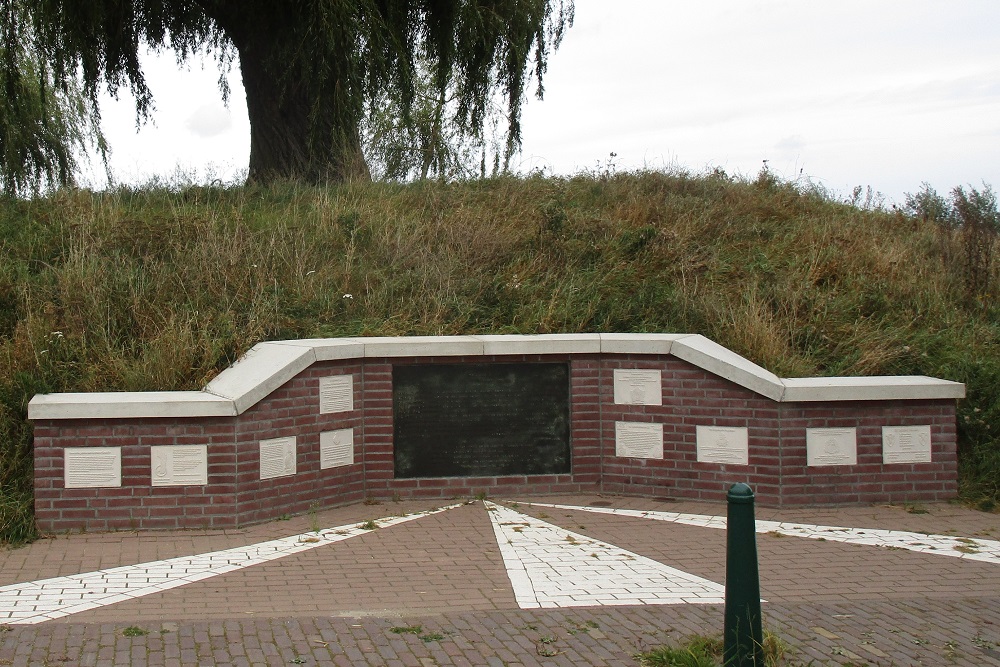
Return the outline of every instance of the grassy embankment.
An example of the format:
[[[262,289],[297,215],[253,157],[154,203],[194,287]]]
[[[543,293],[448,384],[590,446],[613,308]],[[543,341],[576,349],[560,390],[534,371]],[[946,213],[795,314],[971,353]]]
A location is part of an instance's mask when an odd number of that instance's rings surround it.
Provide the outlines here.
[[[1000,423],[1000,349],[996,274],[989,276],[991,288],[970,296],[959,233],[895,212],[863,210],[764,176],[752,181],[716,176],[648,173],[556,178],[502,179],[461,184],[355,185],[323,189],[287,184],[270,188],[154,188],[109,192],[65,191],[33,201],[0,201],[0,541],[31,539],[31,430],[25,404],[38,392],[197,389],[257,341],[286,338],[369,335],[581,332],[698,332],[783,376],[858,374],[929,374],[968,383],[969,398],[959,405],[963,496],[989,510],[998,499],[1000,445],[991,427]]]

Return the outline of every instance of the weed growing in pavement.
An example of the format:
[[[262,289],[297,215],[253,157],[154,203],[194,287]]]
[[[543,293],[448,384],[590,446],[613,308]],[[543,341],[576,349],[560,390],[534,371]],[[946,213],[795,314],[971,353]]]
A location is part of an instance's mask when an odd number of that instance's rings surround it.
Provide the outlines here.
[[[128,626],[122,630],[123,636],[130,637],[135,637],[144,636],[150,633],[149,631],[137,626]]]
[[[313,532],[318,534],[320,531],[320,526],[318,518],[318,504],[314,502],[309,505],[308,518],[310,528]]]
[[[366,530],[372,531],[370,530],[375,530],[379,527],[374,520],[369,520],[357,526],[361,529]]]
[[[679,646],[665,646],[653,649],[635,656],[643,667],[721,667],[724,645],[722,638],[716,636],[694,635],[689,637]],[[774,633],[765,629],[762,650],[764,661],[763,667],[793,667],[786,659],[791,648]]]

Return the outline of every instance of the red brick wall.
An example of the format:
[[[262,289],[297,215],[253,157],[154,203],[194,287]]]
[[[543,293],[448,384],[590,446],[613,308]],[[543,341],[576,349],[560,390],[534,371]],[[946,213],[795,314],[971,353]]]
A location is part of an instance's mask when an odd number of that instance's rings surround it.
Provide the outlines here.
[[[957,496],[956,404],[953,400],[800,403],[781,404],[781,484],[780,505],[845,504],[945,500]],[[806,428],[855,427],[857,435],[857,466],[806,466]],[[931,425],[931,463],[882,464],[882,426]]]
[[[38,420],[35,425],[35,476],[36,518],[42,531],[217,527],[231,527],[369,497],[463,497],[483,492],[497,496],[598,491],[663,498],[690,498],[721,501],[730,483],[749,482],[762,505],[782,505],[925,501],[953,498],[957,491],[955,401],[943,400],[780,404],[669,355],[513,355],[398,359],[359,359],[316,363],[237,418],[82,420]],[[569,362],[572,468],[569,474],[464,478],[393,479],[392,364]],[[64,489],[63,448],[100,446],[122,447],[122,488]],[[150,445],[205,444],[208,448],[208,484],[203,486],[151,487]],[[858,465],[815,467],[806,466],[806,428],[849,427],[857,428]],[[699,424],[748,428],[749,458],[747,466],[697,462],[696,428]],[[932,463],[882,465],[882,425],[931,425]],[[615,405],[613,374],[615,368],[659,369],[662,375],[663,406]],[[664,459],[618,458],[615,450],[615,421],[663,423],[664,432]],[[260,440],[296,436],[296,475],[260,480]],[[329,414],[319,413],[319,378],[341,374],[354,375],[354,411]],[[355,464],[321,470],[320,432],[354,427]]]
[[[608,492],[663,498],[691,498],[709,500],[724,500],[726,491],[731,484],[739,481],[751,483],[760,503],[775,503],[778,498],[779,472],[778,404],[751,391],[671,356],[629,355],[604,358],[601,365],[601,406],[603,413],[603,489]],[[700,426],[748,427],[749,447],[748,466],[697,462],[696,428]],[[664,425],[664,456],[662,460],[616,457],[615,421],[658,422]],[[663,406],[615,405],[613,371],[617,369],[657,369],[661,370]]]
[[[237,493],[237,523],[242,524],[258,522],[286,514],[300,513],[316,507],[361,500],[365,497],[363,459],[360,444],[363,440],[362,395],[362,365],[359,359],[343,362],[322,362],[313,365],[272,393],[236,419]],[[297,458],[295,475],[260,480],[260,441],[295,435]],[[352,427],[355,429],[355,465],[320,469],[320,432]],[[319,383],[320,378],[351,373],[354,377],[354,411],[320,415]]]
[[[225,418],[194,418],[190,419],[103,420],[37,421],[34,430],[35,464],[34,471],[36,520],[42,531],[95,530],[120,530],[166,528],[230,527],[236,525],[236,457],[234,449],[234,420]],[[151,487],[150,446],[168,444],[208,444],[208,486]],[[64,447],[122,447],[122,486],[117,488],[64,489]]]

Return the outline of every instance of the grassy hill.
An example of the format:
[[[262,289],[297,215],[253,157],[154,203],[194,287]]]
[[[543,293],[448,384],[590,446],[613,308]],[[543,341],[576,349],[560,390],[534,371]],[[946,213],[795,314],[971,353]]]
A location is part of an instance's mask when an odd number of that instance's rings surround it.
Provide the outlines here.
[[[259,340],[330,336],[487,333],[611,332],[691,332],[704,334],[782,376],[865,374],[925,374],[966,382],[970,393],[959,409],[963,497],[987,510],[995,505],[1000,481],[1000,393],[1000,301],[995,267],[972,266],[962,231],[895,211],[865,210],[763,175],[752,181],[717,174],[695,177],[680,173],[635,173],[556,178],[508,178],[456,184],[351,185],[321,189],[291,183],[267,188],[152,188],[101,193],[68,190],[30,201],[0,200],[0,539],[16,541],[31,538],[31,430],[25,406],[35,392],[197,389]]]

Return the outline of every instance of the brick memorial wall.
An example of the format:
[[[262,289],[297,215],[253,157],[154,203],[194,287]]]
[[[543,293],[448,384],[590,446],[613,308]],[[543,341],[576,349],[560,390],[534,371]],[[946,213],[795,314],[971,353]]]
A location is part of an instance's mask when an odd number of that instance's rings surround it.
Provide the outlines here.
[[[579,335],[328,339],[262,343],[200,392],[169,392],[37,395],[28,406],[34,424],[36,520],[42,530],[55,531],[238,526],[366,498],[496,496],[589,492],[722,501],[729,485],[740,480],[755,488],[758,503],[773,506],[931,501],[952,498],[957,493],[956,400],[964,395],[963,384],[923,377],[781,379],[699,335],[587,334]],[[435,368],[453,371],[455,364],[489,370],[493,366],[530,371],[534,363],[566,368],[567,391],[549,391],[563,397],[569,424],[561,424],[561,412],[537,397],[517,403],[518,387],[481,398],[469,415],[470,433],[455,433],[456,446],[448,443],[452,425],[442,431],[440,447],[482,447],[477,476],[434,475],[432,464],[419,476],[395,474],[422,456],[444,455],[427,442],[397,452],[394,413],[394,369],[410,368],[409,378]],[[507,456],[524,457],[536,441],[552,447],[553,433],[566,438],[569,464],[544,474],[504,474]],[[430,396],[422,405],[444,416],[459,396],[448,386]],[[511,419],[490,420],[490,400]],[[514,416],[518,410],[532,410],[523,429]],[[545,420],[558,422],[543,435]]]

